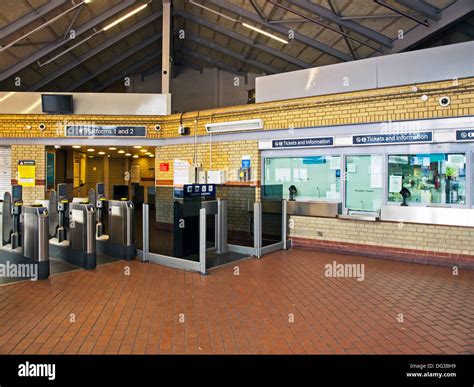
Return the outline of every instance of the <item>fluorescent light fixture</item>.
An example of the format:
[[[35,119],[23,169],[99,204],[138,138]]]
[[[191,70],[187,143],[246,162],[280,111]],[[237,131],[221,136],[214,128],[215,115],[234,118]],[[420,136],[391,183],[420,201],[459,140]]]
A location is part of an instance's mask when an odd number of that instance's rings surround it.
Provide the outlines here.
[[[55,149],[59,149],[62,147],[59,145],[55,145],[54,147]]]
[[[115,147],[109,147],[108,149],[113,151],[118,149]]]
[[[253,119],[251,120],[246,120],[227,122],[215,123],[209,124],[205,124],[206,129],[208,133],[217,133],[239,131],[244,131],[259,130],[263,129],[263,119]]]
[[[148,6],[148,3],[142,5],[123,16],[111,23],[106,26],[102,29],[102,31],[106,31],[125,20],[139,12]]]
[[[147,155],[151,158],[156,157],[152,154]]]
[[[149,151],[146,149],[140,149],[140,153],[141,152],[145,153]]]
[[[213,9],[196,2],[192,0],[189,0],[190,3],[203,9],[222,17],[227,19],[233,22],[242,24],[245,27],[252,30],[262,34],[273,39],[285,44],[288,44],[288,41],[285,40],[274,35],[259,28],[258,28],[236,19],[228,16],[224,14]]]
[[[139,155],[135,154],[136,155],[131,156],[136,159],[139,158]]]
[[[118,152],[119,154],[123,154],[126,152],[123,150],[119,150]]]
[[[133,155],[130,153],[127,153],[124,155],[128,157],[131,156]]]
[[[272,34],[263,30],[243,22],[242,25],[247,28],[253,30],[262,34],[275,40],[285,44],[288,44],[288,41],[287,41]]]
[[[93,152],[96,150],[92,148],[90,148],[86,150],[88,151],[86,152]]]
[[[99,155],[105,155],[105,152],[103,151],[98,152]]]
[[[140,149],[143,147],[139,145],[136,145],[132,147],[135,149]]]
[[[76,149],[80,149],[82,147],[79,145],[73,145],[72,148]]]

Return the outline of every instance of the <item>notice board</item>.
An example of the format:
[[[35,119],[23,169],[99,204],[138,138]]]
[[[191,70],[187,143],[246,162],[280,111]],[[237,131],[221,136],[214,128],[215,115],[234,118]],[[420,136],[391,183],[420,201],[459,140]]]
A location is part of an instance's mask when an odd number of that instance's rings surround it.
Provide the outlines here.
[[[18,160],[18,184],[27,187],[35,187],[36,166],[34,160]]]

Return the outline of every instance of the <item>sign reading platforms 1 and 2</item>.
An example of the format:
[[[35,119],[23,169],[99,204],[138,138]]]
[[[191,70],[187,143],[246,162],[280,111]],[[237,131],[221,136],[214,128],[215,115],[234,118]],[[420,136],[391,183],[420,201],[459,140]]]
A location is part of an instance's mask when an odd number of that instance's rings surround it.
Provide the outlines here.
[[[352,145],[377,145],[388,144],[411,143],[418,143],[433,142],[433,131],[425,131],[421,132],[394,133],[380,134],[352,135]]]
[[[68,125],[65,129],[65,136],[68,137],[146,137],[146,126],[116,126],[110,125],[94,126],[90,126]]]
[[[288,139],[284,139],[272,140],[272,148],[289,148],[312,147],[325,147],[334,145],[334,136],[328,136],[326,137],[299,138]]]

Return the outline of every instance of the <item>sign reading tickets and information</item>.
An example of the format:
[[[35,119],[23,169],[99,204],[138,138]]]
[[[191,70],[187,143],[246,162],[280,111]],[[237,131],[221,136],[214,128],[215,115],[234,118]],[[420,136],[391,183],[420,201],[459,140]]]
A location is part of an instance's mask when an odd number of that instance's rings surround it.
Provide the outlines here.
[[[272,148],[296,148],[313,147],[317,147],[334,146],[334,136],[328,136],[326,137],[299,138],[288,139],[284,139],[272,140]]]
[[[24,187],[35,187],[36,168],[34,160],[18,160],[18,184]]]
[[[456,130],[456,141],[474,141],[474,129],[465,129],[463,130]]]
[[[376,145],[391,144],[410,143],[414,143],[433,142],[433,131],[425,131],[421,132],[393,133],[381,134],[352,135],[352,141],[353,145]]]
[[[65,136],[68,137],[146,137],[146,126],[116,126],[110,125],[94,126],[84,125],[86,126],[76,125],[67,125],[65,129]]]

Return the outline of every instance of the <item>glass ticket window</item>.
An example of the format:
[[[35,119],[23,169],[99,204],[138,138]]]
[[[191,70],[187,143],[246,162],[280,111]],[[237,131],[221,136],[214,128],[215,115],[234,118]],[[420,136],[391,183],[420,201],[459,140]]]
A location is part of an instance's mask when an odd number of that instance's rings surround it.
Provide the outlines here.
[[[346,207],[349,211],[376,212],[380,211],[382,202],[382,175],[383,157],[380,155],[355,155],[353,156],[346,156],[346,189],[345,193],[346,199]]]
[[[403,198],[401,192],[404,187],[409,192],[406,201],[407,204],[422,205],[464,205],[466,202],[466,155],[461,153],[437,153],[429,154],[388,155],[388,202],[397,203],[402,203]]]
[[[341,201],[340,189],[341,171],[341,156],[311,156],[309,157],[293,157],[271,158],[265,158],[264,165],[264,185],[283,185],[283,198],[289,199],[289,188],[293,185],[296,189],[295,200],[302,200]]]

